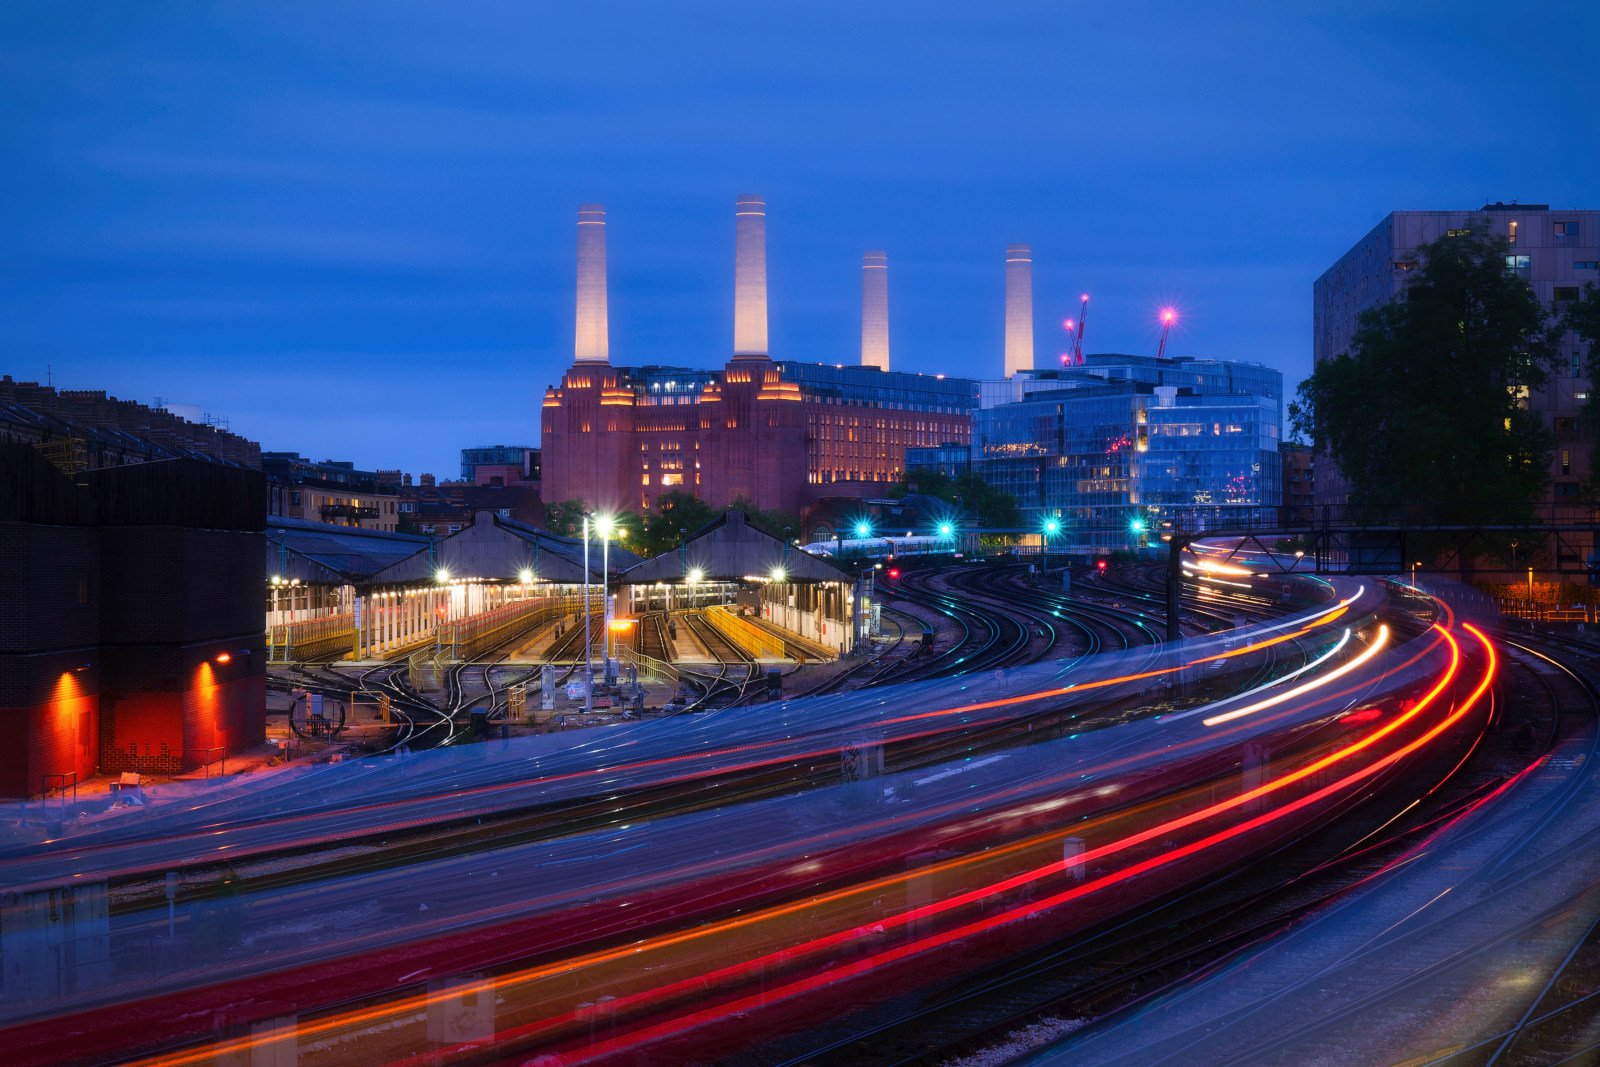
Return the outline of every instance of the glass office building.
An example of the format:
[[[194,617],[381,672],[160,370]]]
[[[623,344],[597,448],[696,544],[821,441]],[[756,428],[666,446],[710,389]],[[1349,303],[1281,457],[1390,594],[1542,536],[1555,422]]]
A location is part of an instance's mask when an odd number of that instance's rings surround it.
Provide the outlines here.
[[[1126,529],[1138,517],[1151,529],[1166,518],[1205,516],[1208,526],[1272,520],[1281,501],[1280,458],[1282,375],[1267,367],[1230,361],[1090,355],[1084,366],[1032,374],[1021,383],[1022,399],[981,409],[974,430],[973,467],[993,486],[1014,495],[1031,525],[1053,515],[1066,521],[1068,540],[1118,548],[1113,532]]]

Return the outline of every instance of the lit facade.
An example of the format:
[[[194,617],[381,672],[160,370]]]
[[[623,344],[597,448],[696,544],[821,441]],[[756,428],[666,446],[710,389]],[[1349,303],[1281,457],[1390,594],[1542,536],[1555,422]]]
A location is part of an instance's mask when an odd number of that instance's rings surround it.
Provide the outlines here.
[[[1314,359],[1318,362],[1348,353],[1362,313],[1396,299],[1419,264],[1417,248],[1457,232],[1480,228],[1509,240],[1508,269],[1528,282],[1543,305],[1558,314],[1565,303],[1580,298],[1583,286],[1600,282],[1600,210],[1553,210],[1546,206],[1495,203],[1476,211],[1404,211],[1391,213],[1314,282]],[[1546,386],[1531,393],[1528,403],[1555,435],[1549,495],[1556,503],[1575,501],[1587,474],[1588,446],[1579,440],[1579,413],[1593,391],[1582,343],[1570,332],[1562,337],[1558,361]],[[1318,465],[1315,489],[1318,505],[1344,504],[1349,487],[1334,464],[1324,457]]]
[[[742,497],[761,507],[798,511],[824,496],[875,496],[904,473],[906,448],[948,442],[970,444],[976,382],[852,366],[736,359],[719,371],[651,366],[635,368],[574,366],[546,395],[542,414],[543,496],[546,503],[578,497],[597,507],[648,510],[661,495],[677,490],[690,491],[714,507],[723,507]]]
[[[399,521],[399,487],[379,477],[379,472],[358,470],[347,461],[312,461],[294,452],[264,452],[261,458],[262,467],[267,476],[269,515],[387,531],[396,531]]]
[[[541,409],[542,497],[546,504],[580,498],[593,508],[650,510],[663,494],[686,490],[718,509],[743,499],[758,508],[799,511],[822,497],[878,495],[904,472],[906,447],[971,441],[971,415],[977,404],[977,382],[864,367],[774,360],[769,356],[765,243],[766,206],[761,197],[745,193],[735,202],[735,299],[732,358],[718,370],[661,366],[615,367],[593,346],[578,345],[575,361],[558,386],[547,389]],[[577,336],[594,332],[583,309],[604,306],[603,244],[603,209],[591,204],[579,211]],[[888,361],[886,254],[873,251],[863,262],[863,362]]]
[[[1204,509],[1214,516],[1254,521],[1274,517],[1281,500],[1281,373],[1266,367],[1229,361],[1180,358],[1164,360],[1124,355],[1087,355],[1084,366],[1024,376],[1021,385],[1022,399],[985,408],[978,413],[972,450],[973,469],[995,487],[1014,496],[1031,523],[1052,514],[1084,527],[1118,529],[1137,515],[1150,518],[1183,510]]]

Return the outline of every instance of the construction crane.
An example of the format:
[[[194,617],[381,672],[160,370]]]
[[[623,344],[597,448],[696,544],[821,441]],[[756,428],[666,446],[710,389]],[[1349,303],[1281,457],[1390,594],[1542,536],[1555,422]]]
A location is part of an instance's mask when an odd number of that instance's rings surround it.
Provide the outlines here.
[[[1063,327],[1069,338],[1074,337],[1075,325],[1074,319],[1068,318],[1063,321]],[[1061,352],[1060,360],[1063,367],[1067,366],[1072,364],[1074,356],[1072,351]]]
[[[1160,312],[1160,320],[1162,327],[1158,349],[1156,356],[1159,359],[1164,358],[1164,352],[1170,330],[1177,317],[1175,309],[1167,307]]]
[[[1089,296],[1084,292],[1081,296],[1081,305],[1080,314],[1077,321],[1077,330],[1074,345],[1073,361],[1077,365],[1084,365],[1082,344],[1086,321]]]

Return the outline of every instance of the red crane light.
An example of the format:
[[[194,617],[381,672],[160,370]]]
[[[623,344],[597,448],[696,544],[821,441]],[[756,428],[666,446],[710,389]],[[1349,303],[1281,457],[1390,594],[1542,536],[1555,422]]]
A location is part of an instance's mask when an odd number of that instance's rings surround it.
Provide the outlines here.
[[[1163,358],[1169,332],[1177,317],[1176,309],[1169,306],[1161,309],[1159,317],[1162,327],[1157,355],[1158,359]]]

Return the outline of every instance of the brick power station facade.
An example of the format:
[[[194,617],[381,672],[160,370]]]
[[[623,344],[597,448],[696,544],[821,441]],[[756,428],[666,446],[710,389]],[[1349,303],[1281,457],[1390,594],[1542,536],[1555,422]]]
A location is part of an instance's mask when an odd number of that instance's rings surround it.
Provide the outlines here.
[[[0,587],[8,590],[0,605],[0,797],[27,797],[102,772],[174,773],[263,742],[265,665],[259,594],[264,585],[264,486],[261,472],[186,458],[78,471],[70,478],[30,445],[0,443]]]
[[[976,381],[889,371],[887,254],[876,250],[863,255],[861,365],[773,361],[768,352],[764,201],[746,194],[736,205],[734,352],[722,370],[656,366],[620,367],[609,363],[604,210],[596,204],[579,208],[575,361],[558,386],[547,389],[542,405],[543,499],[547,504],[577,498],[599,509],[650,509],[663,494],[682,489],[720,508],[742,498],[759,507],[798,511],[823,498],[881,496],[903,473],[907,447],[970,443],[978,390]]]

